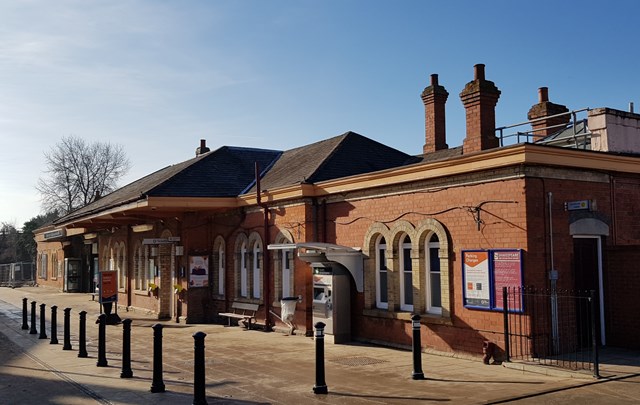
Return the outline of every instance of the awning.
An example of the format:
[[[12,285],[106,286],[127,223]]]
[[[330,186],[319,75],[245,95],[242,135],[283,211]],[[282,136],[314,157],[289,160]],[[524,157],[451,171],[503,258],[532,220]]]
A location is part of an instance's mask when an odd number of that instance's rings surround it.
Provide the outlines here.
[[[295,243],[271,244],[267,246],[267,250],[273,250],[304,249],[306,253],[313,252],[323,253],[327,260],[325,263],[335,262],[344,266],[351,274],[355,282],[356,288],[358,292],[364,292],[363,263],[363,255],[360,249],[328,243],[316,242],[308,242],[304,243]],[[313,260],[305,260],[309,262],[317,262],[321,256],[315,256]],[[304,260],[306,259],[299,254],[299,257]]]

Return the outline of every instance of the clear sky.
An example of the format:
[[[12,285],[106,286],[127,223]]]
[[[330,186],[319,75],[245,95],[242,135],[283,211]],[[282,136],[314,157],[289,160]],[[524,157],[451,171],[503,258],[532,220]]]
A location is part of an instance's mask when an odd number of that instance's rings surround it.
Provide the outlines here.
[[[548,86],[550,99],[571,109],[606,107],[627,110],[630,100],[640,106],[639,58],[640,1],[454,1],[292,0],[164,1],[160,0],[36,1],[0,0],[0,220],[20,226],[41,211],[35,184],[44,173],[43,154],[65,135],[122,144],[133,165],[121,186],[165,166],[191,158],[201,138],[213,149],[225,145],[256,147],[283,150],[319,141],[351,130],[411,154],[421,153],[424,137],[424,112],[420,94],[434,72],[450,94],[447,106],[447,138],[449,146],[460,146],[465,134],[464,111],[458,94],[473,77],[473,64],[485,63],[487,77],[503,92],[496,108],[496,125],[501,126],[525,121],[528,109],[537,102],[537,87]]]

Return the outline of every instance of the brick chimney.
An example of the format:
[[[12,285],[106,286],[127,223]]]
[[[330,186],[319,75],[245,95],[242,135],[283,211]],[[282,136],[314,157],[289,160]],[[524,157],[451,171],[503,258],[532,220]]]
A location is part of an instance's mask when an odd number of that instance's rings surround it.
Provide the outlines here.
[[[495,107],[501,93],[492,81],[485,80],[485,64],[476,64],[474,67],[474,80],[468,83],[460,94],[460,97],[466,111],[466,137],[463,144],[463,153],[465,154],[497,147],[499,146],[499,141],[495,134]]]
[[[541,87],[538,89],[539,103],[532,106],[528,113],[528,118],[530,121],[537,120],[532,123],[533,133],[536,137],[544,137],[564,129],[570,120],[570,116],[569,114],[553,117],[555,115],[566,113],[570,110],[565,106],[549,102],[547,87]]]
[[[196,149],[195,154],[196,152],[196,156],[209,152],[210,150],[211,149],[206,146],[206,141],[205,139],[201,139],[200,142],[200,146]]]
[[[423,153],[425,154],[448,148],[446,141],[445,104],[449,94],[444,87],[438,84],[438,74],[432,74],[430,86],[426,87],[421,95],[425,109],[425,143],[423,147]]]

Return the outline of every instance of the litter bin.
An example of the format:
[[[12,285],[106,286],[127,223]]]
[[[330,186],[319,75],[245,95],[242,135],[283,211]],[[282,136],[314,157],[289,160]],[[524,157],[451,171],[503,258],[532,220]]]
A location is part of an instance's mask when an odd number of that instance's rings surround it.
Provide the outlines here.
[[[281,308],[281,317],[282,321],[290,327],[290,333],[292,335],[295,328],[294,320],[295,316],[296,305],[299,297],[285,297],[280,300]]]

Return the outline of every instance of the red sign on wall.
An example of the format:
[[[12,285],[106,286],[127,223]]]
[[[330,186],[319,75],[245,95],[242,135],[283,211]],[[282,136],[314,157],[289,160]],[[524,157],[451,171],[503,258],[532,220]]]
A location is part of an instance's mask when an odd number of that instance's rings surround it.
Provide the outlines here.
[[[513,288],[522,286],[522,263],[520,250],[507,250],[503,251],[495,250],[490,252],[492,253],[494,300],[494,309],[503,309],[503,287]],[[509,310],[514,311],[522,311],[522,304],[520,299],[515,300],[510,299],[508,303]]]
[[[103,271],[99,273],[100,275],[100,303],[117,302],[117,271]]]

